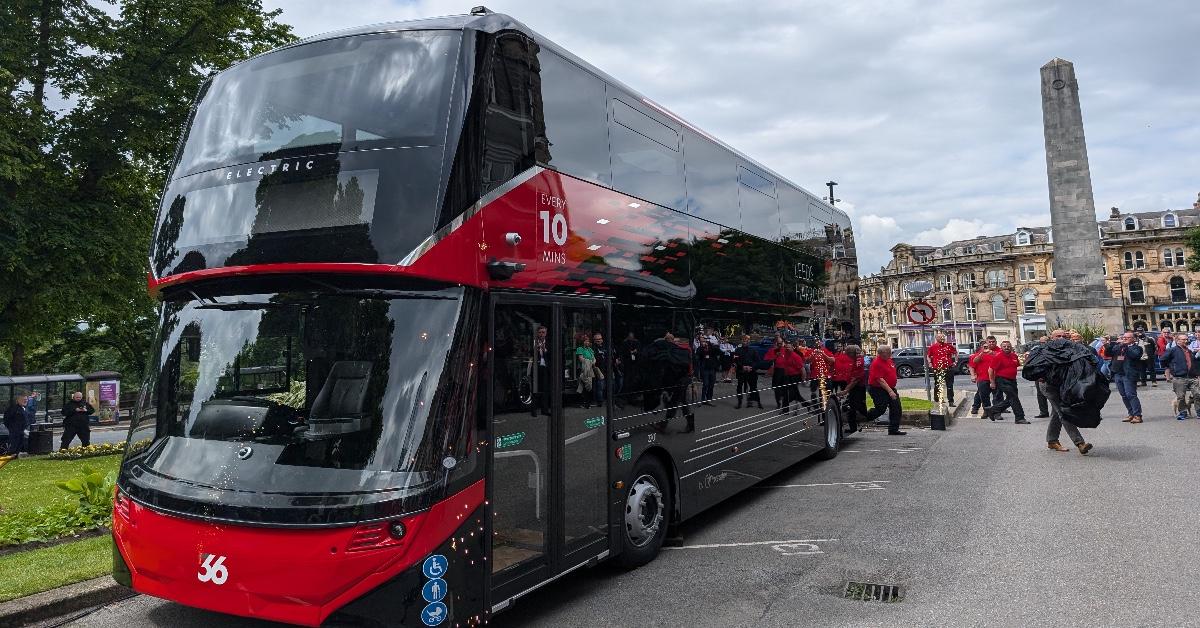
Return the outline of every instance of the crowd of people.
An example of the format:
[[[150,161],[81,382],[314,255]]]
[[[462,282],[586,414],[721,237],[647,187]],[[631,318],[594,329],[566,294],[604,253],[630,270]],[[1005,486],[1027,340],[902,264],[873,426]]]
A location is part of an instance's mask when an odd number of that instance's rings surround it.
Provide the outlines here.
[[[1003,420],[1005,411],[1012,410],[1016,424],[1028,424],[1017,386],[1021,368],[1031,354],[1055,340],[1067,341],[1085,348],[1090,353],[1095,369],[1113,384],[1126,410],[1123,422],[1136,425],[1144,422],[1142,402],[1138,394],[1138,387],[1157,387],[1157,367],[1161,366],[1165,379],[1172,386],[1174,395],[1172,412],[1177,420],[1186,420],[1193,416],[1200,419],[1200,340],[1189,334],[1161,334],[1155,339],[1140,331],[1127,331],[1120,335],[1100,336],[1088,344],[1077,330],[1057,329],[1020,354],[1008,341],[997,343],[995,336],[988,336],[967,359],[967,371],[974,388],[970,415],[993,421]],[[1062,417],[1059,386],[1040,380],[1035,385],[1039,413],[1033,418],[1050,418],[1046,433],[1048,448],[1055,451],[1069,451],[1060,442],[1060,434],[1064,429],[1081,454],[1086,454],[1094,448],[1080,433],[1078,427]],[[927,363],[935,375],[935,402],[943,396],[952,404],[954,400],[954,378],[958,350],[939,333],[927,352]]]

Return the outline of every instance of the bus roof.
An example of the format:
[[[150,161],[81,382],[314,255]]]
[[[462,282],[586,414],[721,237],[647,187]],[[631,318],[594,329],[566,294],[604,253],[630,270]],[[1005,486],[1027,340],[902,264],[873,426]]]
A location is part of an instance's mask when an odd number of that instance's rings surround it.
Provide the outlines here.
[[[816,195],[715,137],[673,112],[545,37],[509,15],[501,13],[487,12],[488,13],[455,15],[373,24],[339,30],[312,36],[287,45],[279,49],[325,40],[358,35],[415,30],[475,30],[490,33],[513,30],[524,33],[542,45],[610,84],[623,90],[693,131],[717,143],[746,162],[784,182],[790,183],[809,197],[809,201],[820,205],[849,224],[848,215],[840,209],[823,201]]]

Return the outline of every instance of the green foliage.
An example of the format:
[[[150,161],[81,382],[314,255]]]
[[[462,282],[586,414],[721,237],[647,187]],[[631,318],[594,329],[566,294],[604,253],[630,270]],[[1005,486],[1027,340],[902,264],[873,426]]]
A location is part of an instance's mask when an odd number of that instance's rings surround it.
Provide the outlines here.
[[[1194,227],[1186,232],[1186,243],[1189,249],[1190,254],[1187,258],[1187,269],[1193,271],[1200,271],[1200,227]]]
[[[65,450],[57,450],[50,453],[47,457],[52,460],[75,460],[100,456],[120,454],[124,452],[125,442],[117,443],[105,443],[86,446],[78,446],[69,448]]]
[[[289,391],[285,393],[276,393],[265,396],[269,401],[294,408],[298,409],[304,407],[306,399],[306,382],[302,380],[293,380],[290,384]]]
[[[75,534],[82,531],[109,526],[111,522],[113,493],[116,475],[113,471],[106,475],[92,467],[84,466],[76,477],[56,482],[56,486],[77,498],[74,502],[68,501],[28,511],[0,516],[0,546],[15,545],[33,542],[43,542]]]
[[[55,487],[56,482],[74,477],[82,473],[84,467],[95,467],[105,473],[118,470],[122,457],[113,455],[82,460],[52,460],[46,457],[26,457],[8,462],[0,471],[0,517],[58,504],[67,500],[67,495]]]
[[[13,373],[25,371],[25,348],[33,349],[32,363],[51,371],[65,361],[117,362],[104,367],[132,374],[142,374],[154,324],[153,303],[145,294],[146,260],[158,200],[176,145],[176,140],[200,85],[213,72],[293,39],[290,28],[275,21],[281,11],[264,11],[260,0],[215,3],[210,0],[118,0],[118,15],[112,17],[88,0],[5,0],[0,9],[0,103],[0,275],[0,345],[8,349]],[[60,93],[68,104],[60,111],[47,110],[47,93]],[[72,331],[81,320],[89,325],[72,339]]]
[[[110,534],[98,537],[0,556],[0,573],[5,574],[0,580],[0,602],[6,601],[111,573],[113,548]]]

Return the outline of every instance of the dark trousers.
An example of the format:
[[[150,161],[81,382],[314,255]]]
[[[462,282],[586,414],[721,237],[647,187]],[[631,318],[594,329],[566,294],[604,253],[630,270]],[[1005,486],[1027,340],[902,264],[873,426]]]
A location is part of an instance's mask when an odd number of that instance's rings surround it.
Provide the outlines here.
[[[1016,380],[997,377],[996,384],[997,387],[994,393],[991,409],[998,414],[1011,407],[1017,420],[1024,420],[1024,411],[1018,395],[1017,381]]]
[[[4,423],[9,433],[7,449],[7,453],[14,454],[26,450],[26,445],[24,435],[25,426],[24,421],[12,423]]]
[[[534,393],[534,406],[531,413],[536,416],[539,411],[548,416],[551,414],[550,382],[548,366],[541,366],[539,365],[535,367],[537,392]]]
[[[899,432],[901,413],[901,406],[898,395],[894,400],[883,387],[871,386],[868,389],[874,407],[866,413],[866,420],[872,421],[880,417],[886,412],[889,419],[889,433]]]
[[[846,393],[844,407],[848,426],[853,431],[857,431],[857,419],[859,416],[866,417],[869,411],[866,406],[866,389],[860,382]],[[843,390],[847,387],[847,382],[834,382],[834,388],[839,391]]]
[[[775,368],[772,373],[772,387],[777,408],[781,407],[788,397],[787,386],[788,388],[788,380],[786,375],[781,369]]]
[[[944,380],[946,389],[948,403],[953,404],[955,396],[954,389],[954,373],[953,369],[935,369],[934,390],[933,394],[935,403],[940,401],[940,391],[936,381],[936,374],[940,371]]]
[[[1044,416],[1049,416],[1050,412],[1049,413],[1048,401],[1039,382],[1039,384],[1034,386],[1037,392],[1037,400],[1039,411],[1039,415]]]
[[[1157,383],[1157,373],[1155,367],[1155,359],[1152,357],[1142,362],[1142,368],[1140,372],[1140,383],[1144,386],[1149,378],[1152,383]]]
[[[761,409],[761,402],[758,391],[758,375],[756,371],[752,369],[749,371],[741,371],[737,372],[737,378],[736,393],[737,403],[740,407],[743,398],[743,394],[747,394],[746,404],[757,403]]]
[[[714,368],[700,368],[700,377],[702,385],[701,401],[708,401],[714,399],[714,390],[717,372]]]
[[[64,431],[61,440],[60,449],[66,449],[77,435],[80,439],[82,446],[86,446],[90,445],[90,426],[86,417],[73,417],[64,420]]]
[[[990,381],[985,378],[980,378],[976,383],[976,397],[972,406],[972,412],[978,411],[980,407],[987,407],[991,405],[991,392]]]

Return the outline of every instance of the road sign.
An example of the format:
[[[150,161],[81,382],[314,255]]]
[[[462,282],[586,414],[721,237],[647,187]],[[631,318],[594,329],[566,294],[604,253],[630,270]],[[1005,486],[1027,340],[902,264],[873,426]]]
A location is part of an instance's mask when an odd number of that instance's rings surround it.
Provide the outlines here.
[[[929,303],[923,301],[919,301],[910,305],[907,309],[907,317],[913,323],[919,325],[928,325],[934,321],[936,314],[934,307]]]

